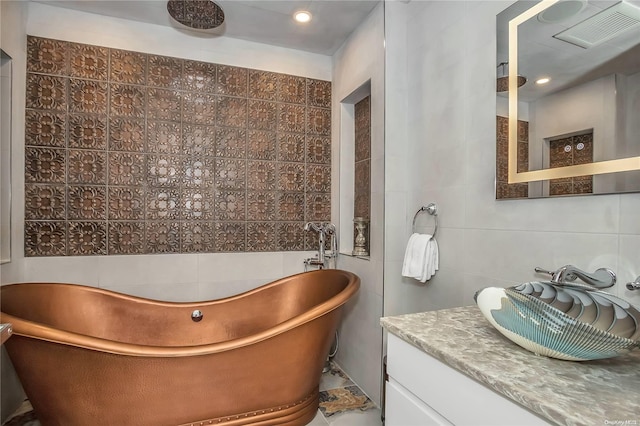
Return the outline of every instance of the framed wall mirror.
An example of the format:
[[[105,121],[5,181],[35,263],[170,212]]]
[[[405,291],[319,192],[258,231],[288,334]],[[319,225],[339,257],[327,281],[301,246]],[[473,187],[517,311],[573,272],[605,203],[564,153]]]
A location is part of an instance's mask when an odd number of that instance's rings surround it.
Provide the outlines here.
[[[497,16],[497,120],[496,195],[497,199],[635,192],[640,192],[640,0],[591,1],[583,0],[556,0],[526,1],[517,2]]]

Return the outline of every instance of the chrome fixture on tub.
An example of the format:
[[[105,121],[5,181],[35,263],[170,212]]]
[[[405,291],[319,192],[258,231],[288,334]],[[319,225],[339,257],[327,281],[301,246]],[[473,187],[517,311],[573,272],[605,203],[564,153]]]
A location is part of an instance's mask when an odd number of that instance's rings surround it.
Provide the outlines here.
[[[635,290],[640,290],[640,276],[638,276],[635,281],[627,283],[626,286],[627,289],[632,291]]]
[[[203,315],[202,311],[196,309],[196,310],[193,311],[191,315],[191,319],[195,322],[198,322],[202,320],[203,319]]]
[[[309,222],[304,225],[304,231],[314,231],[318,233],[318,252],[315,257],[304,259],[305,271],[306,271],[308,267],[316,267],[319,269],[324,269],[329,267],[329,263],[333,258],[333,268],[337,268],[337,258],[338,254],[337,239],[337,233],[335,225],[330,223],[319,223]],[[330,251],[328,254],[325,247],[327,237],[330,238]]]
[[[308,258],[303,261],[304,265],[304,271],[307,272],[309,268],[326,269],[337,269],[337,263],[338,252],[337,233],[335,225],[331,223],[319,223],[307,222],[304,226],[304,231],[314,231],[318,233],[318,252],[314,257]],[[323,366],[322,372],[325,373],[330,370],[330,362],[337,353],[339,342],[339,334],[336,328],[334,339],[328,355]],[[325,245],[327,237],[330,237],[330,252],[327,254]],[[333,260],[333,264],[331,266],[331,260]]]
[[[608,268],[599,268],[593,273],[588,273],[577,268],[571,265],[566,265],[553,272],[537,267],[533,270],[538,273],[543,273],[551,276],[551,282],[555,284],[562,284],[575,281],[578,278],[590,285],[599,289],[611,287],[616,283],[616,274]]]

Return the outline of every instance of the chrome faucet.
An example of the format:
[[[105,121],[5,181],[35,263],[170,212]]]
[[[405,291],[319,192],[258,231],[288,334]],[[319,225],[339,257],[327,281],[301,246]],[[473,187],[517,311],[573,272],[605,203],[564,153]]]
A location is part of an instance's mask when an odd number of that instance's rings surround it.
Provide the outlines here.
[[[605,288],[612,287],[616,282],[616,274],[608,268],[599,268],[593,273],[588,273],[577,268],[571,265],[566,265],[553,272],[536,267],[534,272],[547,274],[551,276],[551,282],[557,284],[566,284],[574,281],[578,278],[591,286],[598,288]]]
[[[326,268],[327,259],[329,259],[337,257],[337,249],[336,226],[330,223],[319,223],[307,222],[304,226],[304,231],[308,231],[312,230],[318,233],[318,254],[313,258],[309,258],[304,260],[305,266],[315,266],[321,269]],[[329,235],[331,239],[331,250],[330,254],[327,254],[325,249],[326,239]]]
[[[627,289],[632,291],[636,290],[640,290],[640,276],[638,276],[635,281],[626,283],[626,287]]]

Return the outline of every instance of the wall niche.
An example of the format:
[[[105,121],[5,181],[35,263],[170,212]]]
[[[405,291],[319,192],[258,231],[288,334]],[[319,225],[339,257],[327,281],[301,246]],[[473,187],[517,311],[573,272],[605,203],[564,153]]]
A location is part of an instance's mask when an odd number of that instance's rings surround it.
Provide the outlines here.
[[[345,230],[341,235],[340,241],[341,253],[354,256],[368,258],[370,251],[371,183],[371,82],[367,81],[342,100],[340,107],[341,114],[340,121],[340,196],[341,200],[340,219],[341,229]]]

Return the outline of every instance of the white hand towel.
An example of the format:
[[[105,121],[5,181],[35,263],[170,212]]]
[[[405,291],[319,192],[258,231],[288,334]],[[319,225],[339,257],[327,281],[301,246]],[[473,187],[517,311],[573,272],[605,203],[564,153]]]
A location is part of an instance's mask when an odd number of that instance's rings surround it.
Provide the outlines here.
[[[405,253],[402,272],[402,276],[410,277],[418,280],[424,282],[433,276],[438,267],[438,258],[437,245],[431,235],[414,233],[410,236]]]
[[[434,276],[439,267],[439,256],[437,243],[434,238],[430,238],[427,244],[427,248],[424,271],[419,280],[422,282],[429,280],[430,278]]]
[[[406,248],[403,266],[402,275],[409,277],[418,277],[422,275],[423,267],[422,258],[423,260],[426,253],[426,240],[423,235],[414,232],[410,237]]]
[[[434,253],[434,247],[432,243],[432,237],[427,242],[427,246],[423,263],[423,269],[421,274],[419,278],[417,278],[420,282],[425,282],[432,277],[435,272],[433,269],[433,264],[432,260]]]

